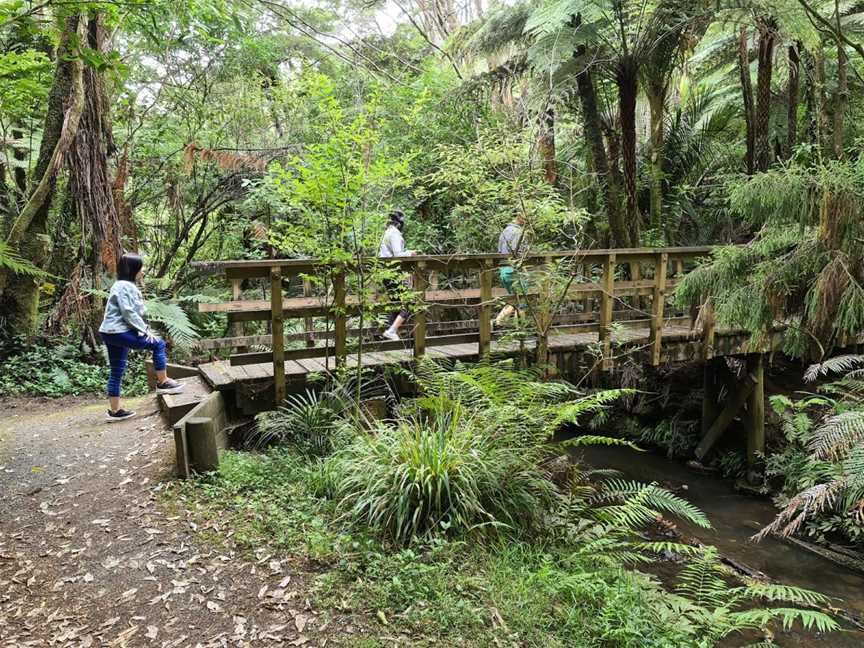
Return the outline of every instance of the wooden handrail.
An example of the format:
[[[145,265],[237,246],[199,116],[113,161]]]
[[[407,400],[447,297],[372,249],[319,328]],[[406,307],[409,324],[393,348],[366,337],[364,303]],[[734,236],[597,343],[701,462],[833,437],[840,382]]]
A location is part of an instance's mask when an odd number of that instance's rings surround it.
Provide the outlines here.
[[[195,263],[201,269],[222,271],[233,284],[232,301],[198,306],[200,311],[227,314],[230,322],[271,321],[271,352],[234,355],[231,363],[274,362],[275,398],[281,403],[286,393],[284,361],[291,358],[334,356],[338,367],[345,364],[348,351],[348,318],[371,304],[358,296],[348,294],[347,276],[363,264],[391,263],[413,274],[414,290],[422,307],[414,312],[413,356],[423,357],[428,346],[443,344],[444,338],[476,341],[480,358],[491,353],[494,336],[491,325],[494,302],[519,303],[535,299],[538,291],[531,289],[527,294],[511,295],[493,286],[497,266],[514,263],[512,258],[502,254],[426,255],[389,259],[366,259],[332,268],[315,259],[284,259]],[[616,313],[632,312],[649,324],[648,359],[653,366],[661,362],[664,326],[670,321],[666,316],[666,296],[686,272],[685,262],[710,254],[711,246],[672,248],[629,248],[625,249],[543,252],[519,258],[521,267],[548,267],[557,260],[572,259],[579,276],[567,289],[564,301],[581,304],[572,330],[597,333],[601,355],[599,365],[606,371],[613,365],[612,326],[631,318],[616,319]],[[437,304],[438,308],[451,306],[477,308],[476,332],[428,338],[430,329],[427,308]],[[270,296],[269,300],[244,301],[239,290],[240,280],[269,278]],[[438,289],[438,272],[455,270],[472,276],[479,288]],[[284,321],[302,317],[306,349],[285,350]],[[303,275],[303,298],[284,298],[283,279]],[[333,325],[332,333],[319,336],[313,332],[314,316],[325,316]],[[314,296],[310,276],[328,276],[326,295]],[[379,308],[397,305],[388,297],[376,294],[372,303]],[[375,349],[406,348],[401,343],[374,343]],[[538,353],[549,346],[548,335],[537,341]],[[333,340],[332,346],[316,347],[315,339]],[[711,324],[704,333],[708,346],[713,345]],[[615,277],[620,266],[628,266],[628,271],[621,280]],[[232,328],[238,341],[255,339],[237,334],[237,326]],[[616,303],[625,309],[616,311]]]
[[[521,262],[531,265],[540,265],[550,260],[571,259],[599,263],[610,254],[615,254],[618,263],[627,263],[639,260],[650,261],[659,253],[667,253],[672,261],[709,255],[713,246],[692,246],[690,247],[602,249],[556,251],[532,253],[519,258]],[[212,261],[195,262],[190,265],[201,273],[224,273],[230,278],[252,278],[269,276],[270,268],[278,265],[284,277],[313,273],[319,268],[330,265],[319,259],[269,259],[264,260]],[[423,261],[431,271],[443,267],[481,267],[488,261],[509,263],[514,260],[510,255],[494,253],[482,254],[422,255],[388,258],[369,257],[361,263],[388,263],[411,267]],[[349,268],[358,262],[346,263]]]

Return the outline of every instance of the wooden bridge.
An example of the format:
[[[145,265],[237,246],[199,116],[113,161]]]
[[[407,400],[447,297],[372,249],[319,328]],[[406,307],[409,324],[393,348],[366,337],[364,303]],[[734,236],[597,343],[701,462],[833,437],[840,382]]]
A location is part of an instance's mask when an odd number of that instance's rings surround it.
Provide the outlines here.
[[[711,248],[703,247],[566,251],[535,254],[519,259],[519,275],[526,278],[527,294],[509,295],[495,284],[498,267],[514,263],[508,256],[497,254],[405,257],[348,262],[338,266],[307,258],[196,263],[200,271],[222,274],[232,287],[232,301],[200,304],[200,311],[227,316],[232,337],[200,341],[199,348],[224,357],[198,366],[206,388],[218,394],[228,413],[248,414],[272,408],[290,392],[300,391],[319,375],[343,366],[376,368],[410,364],[421,357],[468,361],[486,357],[515,357],[543,364],[551,375],[582,376],[591,371],[610,371],[625,362],[653,365],[694,361],[705,362],[706,394],[700,456],[704,456],[733,419],[745,409],[751,462],[764,450],[763,354],[779,348],[783,331],[776,331],[755,348],[747,332],[715,328],[709,300],[697,314],[677,311],[669,298],[672,290]],[[368,283],[371,270],[388,266],[411,278],[411,316],[402,341],[377,341],[375,315],[400,307]],[[493,330],[492,317],[504,303],[519,304],[528,333]],[[744,378],[730,381],[712,357],[739,356],[748,358]],[[191,392],[176,403],[193,416],[200,395]],[[724,409],[716,402],[725,380],[730,396]],[[255,333],[243,331],[245,326],[257,326]],[[179,422],[181,437],[185,420]]]

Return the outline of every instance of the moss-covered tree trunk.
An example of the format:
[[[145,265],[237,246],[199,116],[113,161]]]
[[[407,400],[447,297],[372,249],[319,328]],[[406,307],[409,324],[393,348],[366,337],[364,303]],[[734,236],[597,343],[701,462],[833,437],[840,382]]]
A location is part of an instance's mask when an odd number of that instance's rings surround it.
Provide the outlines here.
[[[619,114],[621,125],[621,152],[626,200],[627,225],[630,239],[634,246],[639,244],[641,226],[641,217],[638,206],[637,193],[636,115],[638,91],[638,63],[633,55],[624,55],[619,62],[616,71],[616,83],[618,90]]]
[[[57,50],[55,73],[49,93],[39,155],[33,173],[29,198],[12,224],[7,239],[12,247],[17,249],[21,256],[39,268],[46,268],[50,257],[51,239],[48,229],[48,219],[59,171],[77,130],[83,102],[82,64],[73,51],[73,44],[83,36],[82,28],[83,18],[75,14],[65,20]],[[38,322],[39,296],[39,280],[10,273],[0,268],[0,311],[9,330],[26,334],[35,332]]]
[[[787,134],[786,153],[787,157],[791,157],[797,144],[797,126],[800,86],[800,60],[799,51],[800,43],[796,43],[788,47],[788,65],[789,69],[787,91]]]
[[[737,62],[742,93],[743,112],[746,132],[745,137],[746,144],[745,163],[747,174],[752,175],[755,171],[755,147],[754,104],[752,84],[749,63],[749,39],[746,26],[742,25],[740,29],[737,56]]]

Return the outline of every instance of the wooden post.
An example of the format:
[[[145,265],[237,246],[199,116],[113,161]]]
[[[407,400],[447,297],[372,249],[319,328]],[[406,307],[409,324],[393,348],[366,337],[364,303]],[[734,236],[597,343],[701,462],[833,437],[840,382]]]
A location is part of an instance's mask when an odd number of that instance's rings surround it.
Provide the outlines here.
[[[749,396],[747,415],[749,419],[747,427],[748,432],[747,445],[747,459],[748,467],[747,480],[752,484],[757,483],[759,475],[757,468],[759,462],[764,458],[765,446],[765,438],[764,415],[765,411],[764,392],[764,354],[749,354],[747,360],[748,371],[754,378],[755,384]]]
[[[713,359],[704,362],[703,367],[703,394],[701,427],[702,437],[705,437],[719,414],[719,398],[721,390],[722,382],[718,369],[718,363],[723,359]]]
[[[664,318],[668,256],[667,252],[656,255],[653,299],[652,306],[652,315],[650,327],[650,362],[654,367],[660,364],[662,345],[662,337],[664,322]]]
[[[485,261],[481,267],[479,276],[480,284],[480,298],[481,304],[479,310],[479,354],[481,358],[489,356],[491,348],[491,311],[492,289],[493,271],[491,261]]]
[[[675,268],[675,277],[678,278],[682,277],[684,273],[684,264],[683,259],[678,259],[674,260]]]
[[[311,348],[315,346],[314,331],[314,321],[312,317],[306,317],[304,320],[304,331],[306,334],[306,346]],[[303,293],[304,297],[309,298],[313,296],[313,290],[311,280],[307,277],[303,277]]]
[[[218,470],[219,456],[214,426],[212,418],[194,417],[187,420],[185,426],[189,465],[190,469],[200,473]]]
[[[285,380],[283,299],[282,290],[282,275],[280,266],[273,266],[270,271],[271,287],[271,319],[274,379],[274,396],[276,407],[280,406],[285,398],[286,391]]]
[[[612,366],[611,335],[610,327],[612,323],[614,300],[614,277],[616,265],[616,256],[614,252],[607,255],[604,261],[601,282],[602,295],[601,296],[599,330],[599,341],[601,345],[602,360],[601,365],[602,370],[609,370]]]
[[[703,306],[702,318],[703,326],[703,360],[709,360],[714,357],[715,333],[715,317],[712,299],[708,297]]]
[[[581,267],[582,271],[582,283],[590,283],[591,268],[590,264],[584,262]],[[592,312],[592,297],[585,297],[582,301],[582,309],[585,314]]]
[[[419,295],[419,302],[418,307],[414,315],[415,322],[414,331],[414,355],[416,359],[425,355],[426,345],[427,323],[427,314],[425,309],[427,282],[426,263],[420,260],[415,267],[414,278],[414,289]]]
[[[242,279],[231,279],[232,289],[232,301],[238,301],[242,300]],[[240,337],[244,335],[244,323],[241,321],[232,320],[230,328],[230,335],[233,337]],[[241,353],[246,351],[246,347],[237,347],[237,352]]]
[[[695,451],[697,458],[702,460],[731,423],[751,394],[758,378],[752,371],[748,371],[735,394],[731,395],[725,407],[716,419],[700,442]]]
[[[343,270],[340,270],[333,275],[334,297],[334,305],[335,315],[334,319],[335,353],[337,367],[345,365],[347,357],[347,327],[346,294],[345,275]]]

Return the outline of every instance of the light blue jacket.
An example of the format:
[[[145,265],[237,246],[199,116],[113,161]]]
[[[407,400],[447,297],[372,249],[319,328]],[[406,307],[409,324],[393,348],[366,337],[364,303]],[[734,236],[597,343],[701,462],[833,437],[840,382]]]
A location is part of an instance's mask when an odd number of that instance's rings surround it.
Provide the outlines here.
[[[144,319],[144,301],[140,291],[135,283],[123,280],[118,280],[112,286],[106,306],[104,316],[99,332],[111,334],[134,331],[147,335],[151,334],[150,329]]]

